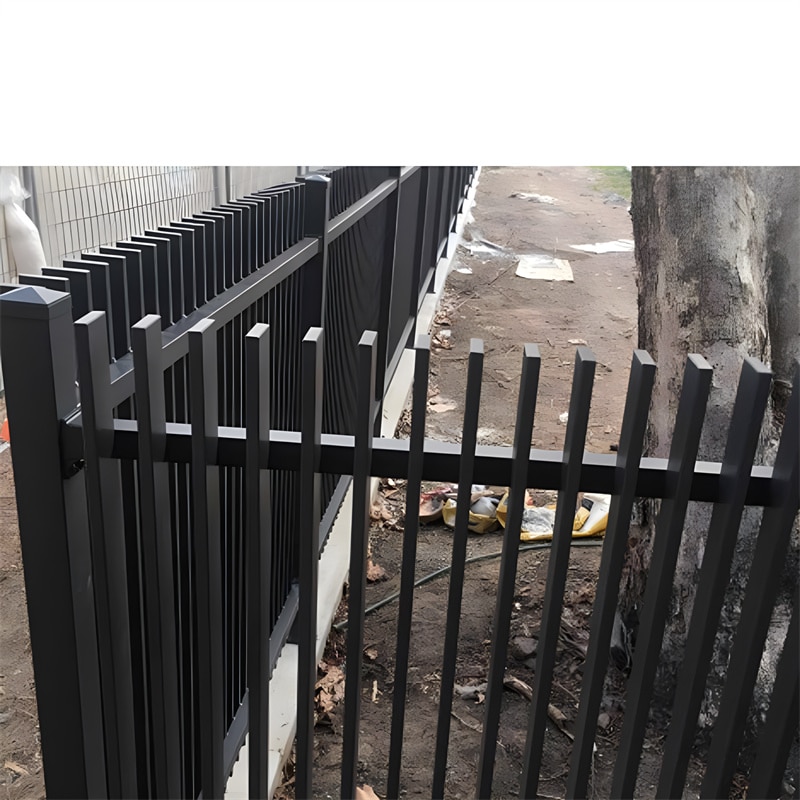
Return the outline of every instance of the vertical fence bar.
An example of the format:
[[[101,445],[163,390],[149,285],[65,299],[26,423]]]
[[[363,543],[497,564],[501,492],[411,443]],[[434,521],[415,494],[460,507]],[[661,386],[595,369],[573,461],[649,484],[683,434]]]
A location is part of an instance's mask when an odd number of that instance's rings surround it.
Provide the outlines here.
[[[131,647],[128,602],[127,573],[119,463],[108,458],[113,440],[113,424],[109,369],[109,351],[104,313],[92,312],[75,323],[76,350],[80,385],[89,527],[92,553],[92,569],[100,662],[109,792],[110,797],[126,798],[138,796]]]
[[[73,318],[77,319],[94,309],[89,271],[79,269],[74,269],[63,267],[42,267],[42,275],[47,276],[65,278],[69,280],[69,290],[72,301]]]
[[[715,631],[724,598],[754,456],[771,382],[771,371],[757,360],[747,357],[742,369],[721,470],[720,497],[713,510],[700,571],[683,661],[673,706],[673,714],[664,749],[664,755],[657,791],[657,798],[677,797],[682,792],[697,719],[704,692],[706,678],[715,639]]]
[[[353,494],[348,594],[348,620],[347,649],[341,790],[342,799],[350,800],[354,799],[358,757],[362,659],[364,635],[365,589],[370,516],[370,468],[372,449],[372,421],[375,408],[374,389],[376,370],[376,332],[366,330],[360,340],[358,349],[357,412],[354,434]]]
[[[45,781],[49,796],[63,798],[99,798],[107,796],[94,600],[91,585],[91,561],[84,479],[79,465],[61,465],[60,422],[75,410],[77,404],[70,296],[39,287],[22,287],[0,294],[0,339],[10,431],[14,439],[12,455],[31,641]],[[47,534],[47,547],[42,547],[42,532]]]
[[[432,798],[443,798],[444,794],[452,705],[455,677],[465,566],[472,484],[480,407],[484,344],[481,339],[472,339],[470,343],[464,417],[461,441],[456,519],[451,560],[441,684],[432,790]]]
[[[769,709],[764,727],[759,737],[758,751],[752,768],[748,796],[754,798],[780,797],[782,780],[794,734],[797,730],[800,708],[800,583],[794,592],[794,608],[789,628],[777,669]]]
[[[313,737],[314,719],[314,692],[317,670],[316,644],[318,572],[319,550],[318,544],[320,513],[320,477],[318,471],[320,448],[323,387],[322,378],[323,333],[321,328],[311,328],[302,341],[302,373],[301,460],[299,477],[302,497],[299,512],[299,605],[297,618],[298,648],[297,729],[295,782],[297,797],[312,798]]]
[[[223,745],[225,722],[223,718],[221,549],[219,509],[219,468],[211,465],[216,459],[218,426],[216,329],[214,319],[206,319],[194,326],[189,332],[191,439],[191,484],[192,522],[194,534],[195,594],[197,605],[197,638],[199,695],[201,699],[199,713],[199,752],[201,764],[200,782],[204,798],[219,798],[224,794]]]
[[[669,496],[663,499],[657,521],[654,545],[643,603],[641,621],[631,674],[628,680],[622,735],[614,768],[611,796],[631,799],[634,793],[640,757],[672,589],[672,584],[691,487],[712,376],[712,368],[700,355],[690,354],[687,360],[667,468],[670,487]]]
[[[535,678],[524,757],[524,767],[521,785],[521,795],[534,798],[537,793],[557,644],[559,639],[562,609],[571,545],[577,493],[579,488],[596,362],[593,354],[588,348],[581,346],[577,350],[562,464],[562,487],[558,495],[554,524],[553,543],[550,552],[547,583],[542,608],[542,616],[535,670]]]
[[[131,329],[138,424],[138,475],[140,488],[146,617],[148,644],[149,676],[152,704],[155,787],[157,797],[177,797],[183,794],[183,761],[181,743],[175,588],[174,586],[172,532],[170,522],[168,465],[164,462],[166,438],[165,404],[159,316],[147,315]]]
[[[427,202],[430,167],[420,167],[420,176],[416,226],[416,239],[414,247],[412,289],[410,293],[410,302],[409,315],[416,319],[420,304],[420,286],[421,276],[426,268],[424,264],[428,213]],[[411,347],[414,335],[414,327],[412,327],[406,347]]]
[[[389,331],[391,318],[392,288],[396,251],[397,229],[400,205],[399,201],[401,188],[400,177],[401,167],[390,167],[390,176],[396,180],[395,189],[386,199],[386,227],[384,231],[379,305],[377,366],[376,383],[376,398],[380,406],[375,421],[375,434],[379,436],[382,417],[383,398],[386,392],[386,380],[388,361],[391,356],[389,352]]]
[[[406,509],[403,540],[400,593],[398,604],[398,622],[391,726],[387,786],[387,797],[396,800],[399,796],[400,774],[406,701],[407,682],[417,542],[419,527],[419,499],[421,487],[430,354],[430,336],[422,335],[417,338],[416,345],[411,430],[409,448],[409,464],[406,497]]]
[[[608,662],[609,646],[618,597],[618,590],[626,549],[643,445],[643,441],[655,373],[655,362],[644,350],[636,350],[633,354],[616,465],[620,485],[615,490],[610,509],[602,553],[595,599],[591,616],[589,645],[584,670],[571,764],[566,791],[568,797],[585,797],[591,768],[597,721]]]
[[[260,467],[268,460],[270,423],[270,326],[257,322],[245,336],[246,362],[246,379],[245,422],[247,431],[245,472],[247,579],[247,681],[249,701],[249,797],[253,800],[266,797],[268,792],[267,773],[270,662],[269,651],[272,550],[270,472]]]
[[[504,675],[519,548],[519,542],[526,489],[527,474],[541,363],[539,348],[535,345],[527,344],[524,351],[512,454],[512,463],[506,527],[504,531],[497,599],[493,619],[490,663],[485,702],[484,724],[477,770],[476,796],[481,799],[490,798],[501,708]]]
[[[749,703],[757,675],[773,609],[799,503],[800,485],[800,361],[796,365],[792,392],[773,469],[775,492],[773,504],[764,510],[740,617],[732,649],[708,758],[708,764],[701,790],[701,797],[722,797],[728,794],[744,729]]]

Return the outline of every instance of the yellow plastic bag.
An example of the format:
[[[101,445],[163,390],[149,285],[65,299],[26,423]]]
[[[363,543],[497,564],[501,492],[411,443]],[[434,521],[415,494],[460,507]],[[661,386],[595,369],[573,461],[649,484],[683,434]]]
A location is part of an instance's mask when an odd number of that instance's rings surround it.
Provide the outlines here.
[[[498,520],[496,516],[490,516],[482,514],[477,514],[471,511],[469,513],[468,529],[472,532],[482,534],[490,532],[494,530],[498,527]],[[442,515],[445,523],[448,527],[455,528],[457,503],[451,499],[448,499],[442,509]]]
[[[582,504],[576,513],[573,525],[573,536],[577,538],[604,534],[607,525],[610,502],[610,495],[606,495],[585,493]],[[520,536],[522,542],[542,541],[552,540],[556,504],[539,507],[531,505],[526,495],[526,505],[524,510]],[[508,509],[508,493],[506,491],[497,508],[497,518],[501,525],[505,528]]]

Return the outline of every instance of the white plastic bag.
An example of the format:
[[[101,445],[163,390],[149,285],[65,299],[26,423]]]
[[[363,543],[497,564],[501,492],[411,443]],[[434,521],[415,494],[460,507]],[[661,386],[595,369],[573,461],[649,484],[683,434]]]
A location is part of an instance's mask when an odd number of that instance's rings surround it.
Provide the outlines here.
[[[28,274],[39,275],[46,262],[40,235],[36,226],[23,209],[23,201],[31,195],[22,186],[17,175],[9,170],[1,170],[0,175],[0,201],[5,217],[5,226],[9,249],[18,274]]]

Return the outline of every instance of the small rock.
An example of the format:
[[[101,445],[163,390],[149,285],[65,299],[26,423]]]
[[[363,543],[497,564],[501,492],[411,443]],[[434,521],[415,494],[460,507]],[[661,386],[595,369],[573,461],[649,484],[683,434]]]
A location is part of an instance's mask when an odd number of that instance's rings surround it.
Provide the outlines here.
[[[524,661],[536,655],[537,649],[537,639],[526,637],[517,637],[512,641],[510,651],[512,656],[517,660]]]
[[[598,715],[597,725],[603,730],[606,730],[610,723],[610,718],[609,713],[603,712]]]

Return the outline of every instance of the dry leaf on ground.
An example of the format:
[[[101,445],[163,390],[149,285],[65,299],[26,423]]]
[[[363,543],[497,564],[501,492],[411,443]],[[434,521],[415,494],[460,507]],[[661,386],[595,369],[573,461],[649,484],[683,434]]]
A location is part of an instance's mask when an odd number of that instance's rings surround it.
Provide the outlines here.
[[[372,583],[383,581],[387,579],[386,571],[379,565],[374,563],[372,559],[368,559],[367,564],[366,576],[367,582]]]

